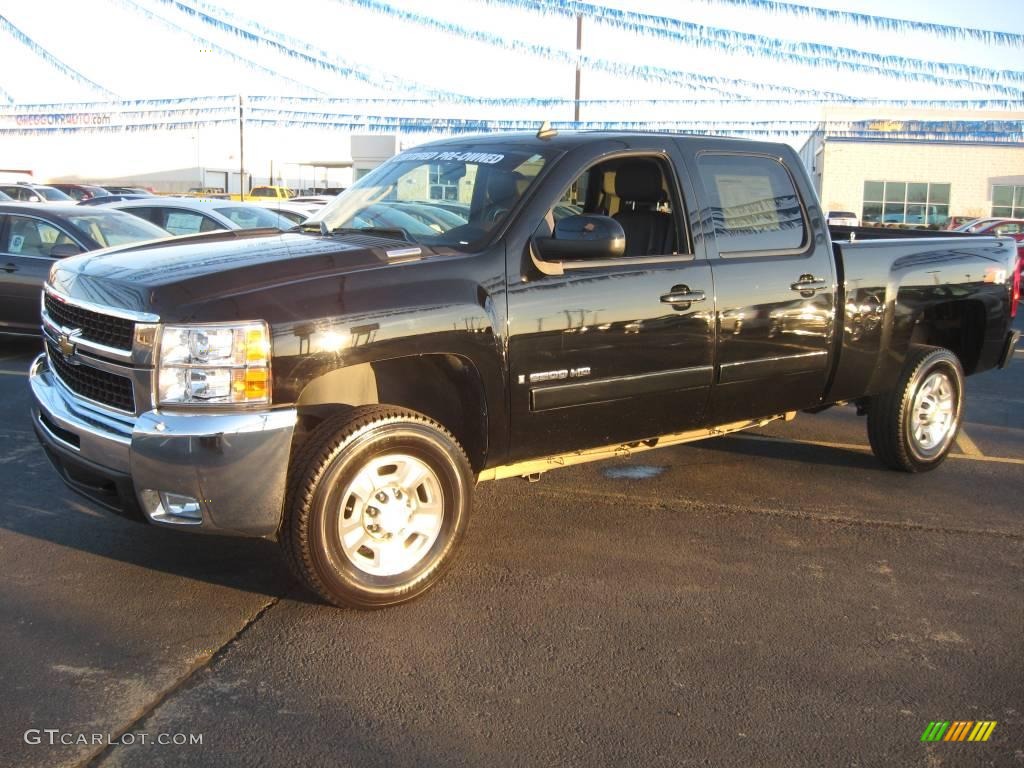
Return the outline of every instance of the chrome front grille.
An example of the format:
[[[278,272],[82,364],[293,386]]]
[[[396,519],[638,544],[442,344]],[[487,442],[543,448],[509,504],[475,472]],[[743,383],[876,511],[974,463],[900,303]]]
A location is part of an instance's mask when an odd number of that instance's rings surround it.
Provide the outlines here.
[[[52,321],[61,327],[79,330],[81,339],[95,342],[111,348],[131,351],[135,327],[135,322],[129,319],[103,314],[65,302],[47,292],[44,296],[45,311]]]
[[[129,413],[136,413],[136,408],[133,379],[93,367],[87,364],[71,364],[53,341],[47,337],[46,341],[47,357],[51,368],[62,382],[73,392],[95,403]]]

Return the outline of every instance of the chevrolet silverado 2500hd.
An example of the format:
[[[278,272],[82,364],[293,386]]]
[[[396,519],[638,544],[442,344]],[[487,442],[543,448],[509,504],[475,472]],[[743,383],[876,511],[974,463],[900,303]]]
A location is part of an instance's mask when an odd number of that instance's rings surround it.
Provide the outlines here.
[[[1009,328],[1019,289],[1015,242],[990,236],[867,238],[888,232],[857,229],[835,242],[794,152],[777,144],[658,134],[573,133],[452,139],[422,146],[392,158],[295,231],[216,232],[65,259],[54,264],[42,296],[45,351],[32,365],[33,426],[66,484],[101,504],[158,526],[278,539],[296,572],[311,589],[337,606],[378,607],[413,599],[438,580],[465,532],[476,481],[535,474],[569,464],[708,437],[851,401],[866,415],[870,444],[883,465],[913,473],[935,468],[947,455],[962,420],[964,376],[1008,364],[1018,337]]]

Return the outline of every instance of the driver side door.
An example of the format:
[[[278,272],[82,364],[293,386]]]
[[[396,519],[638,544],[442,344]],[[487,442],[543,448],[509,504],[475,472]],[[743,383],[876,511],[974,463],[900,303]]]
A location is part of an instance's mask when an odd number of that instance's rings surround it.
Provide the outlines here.
[[[575,169],[575,179],[560,197],[549,201],[539,235],[550,234],[553,220],[582,213],[610,216],[621,224],[626,234],[626,252],[621,258],[596,261],[592,267],[583,262],[561,274],[548,274],[524,259],[521,274],[510,273],[508,293],[511,406],[510,460],[518,460],[585,448],[639,440],[699,426],[705,418],[713,374],[714,330],[714,292],[711,269],[702,251],[696,253],[689,230],[683,191],[689,184],[678,176],[672,152],[649,137],[634,147]],[[512,258],[509,268],[519,270],[518,259]],[[690,296],[693,301],[678,301],[678,296]]]
[[[71,244],[81,251],[85,250],[77,240],[64,230],[52,223],[33,216],[7,213],[0,224],[0,330],[10,333],[36,335],[40,333],[40,308],[42,287],[56,258],[52,253],[54,246]]]

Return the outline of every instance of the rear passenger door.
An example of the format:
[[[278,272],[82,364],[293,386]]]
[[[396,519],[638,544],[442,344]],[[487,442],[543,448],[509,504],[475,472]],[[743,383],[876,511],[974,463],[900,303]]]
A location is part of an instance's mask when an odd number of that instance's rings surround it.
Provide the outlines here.
[[[820,210],[815,209],[816,224],[812,227],[811,218],[794,177],[780,156],[771,153],[704,151],[696,154],[696,174],[702,187],[702,221],[708,231],[717,307],[716,382],[711,403],[712,421],[720,423],[811,407],[818,403],[825,390],[830,369],[831,346],[835,330],[836,275],[830,246],[822,231]]]

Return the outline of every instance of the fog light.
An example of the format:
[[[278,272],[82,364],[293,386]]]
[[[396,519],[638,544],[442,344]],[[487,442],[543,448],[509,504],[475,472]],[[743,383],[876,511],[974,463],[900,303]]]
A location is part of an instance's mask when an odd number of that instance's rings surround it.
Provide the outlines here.
[[[201,509],[198,500],[193,497],[179,494],[164,492],[160,492],[161,504],[166,514],[190,520],[201,521],[202,517]]]
[[[190,496],[178,493],[145,489],[140,492],[140,500],[146,514],[153,522],[169,524],[196,525],[202,524],[203,520],[202,508],[198,499]]]

